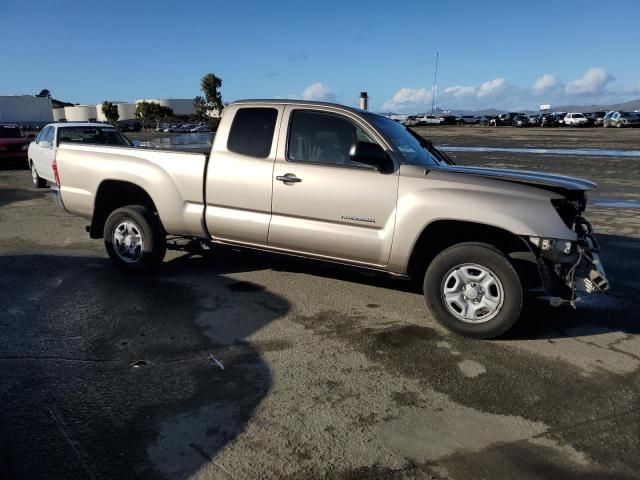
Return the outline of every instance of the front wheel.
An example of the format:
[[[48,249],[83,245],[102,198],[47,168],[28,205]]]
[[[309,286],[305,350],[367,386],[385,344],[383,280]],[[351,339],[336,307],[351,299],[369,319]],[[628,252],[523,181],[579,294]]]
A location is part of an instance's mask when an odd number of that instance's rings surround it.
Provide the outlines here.
[[[162,262],[166,252],[166,236],[162,229],[159,219],[146,207],[139,205],[132,205],[114,210],[106,220],[104,228],[104,241],[107,252],[114,263],[123,270],[130,272],[140,272],[149,270],[157,266]]]
[[[510,329],[520,316],[523,303],[523,289],[521,279],[505,254],[489,244],[468,242],[455,245],[441,252],[429,265],[424,279],[423,288],[427,304],[435,319],[445,327],[455,332],[466,336],[486,339],[498,336]]]

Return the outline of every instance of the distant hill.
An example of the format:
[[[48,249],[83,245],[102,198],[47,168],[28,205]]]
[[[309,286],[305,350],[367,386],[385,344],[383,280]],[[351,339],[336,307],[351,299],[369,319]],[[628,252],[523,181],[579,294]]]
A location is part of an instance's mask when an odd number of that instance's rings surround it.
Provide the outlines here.
[[[627,111],[631,111],[640,109],[640,99],[638,99],[616,104],[604,105],[590,105],[586,106],[572,105],[552,106],[552,110],[559,111],[576,112],[607,111],[612,110]]]

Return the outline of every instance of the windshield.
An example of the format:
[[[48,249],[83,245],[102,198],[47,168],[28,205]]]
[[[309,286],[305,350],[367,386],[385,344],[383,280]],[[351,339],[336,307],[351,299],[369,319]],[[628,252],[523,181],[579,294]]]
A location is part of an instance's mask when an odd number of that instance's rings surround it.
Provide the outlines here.
[[[11,126],[4,126],[0,128],[0,138],[23,138],[22,132],[19,128]]]
[[[402,125],[388,118],[372,114],[365,114],[367,120],[375,126],[385,138],[402,157],[401,164],[425,166],[436,166],[442,163],[432,154],[424,148],[420,141],[416,138]]]
[[[132,146],[131,141],[120,132],[114,128],[96,127],[60,127],[58,134],[58,144],[62,142],[80,143],[104,145],[109,145]]]

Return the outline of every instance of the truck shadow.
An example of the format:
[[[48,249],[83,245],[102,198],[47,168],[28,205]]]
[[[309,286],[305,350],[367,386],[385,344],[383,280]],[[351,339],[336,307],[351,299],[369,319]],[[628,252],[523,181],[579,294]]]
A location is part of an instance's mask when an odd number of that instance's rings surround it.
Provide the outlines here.
[[[601,234],[597,236],[602,250],[602,260],[612,286],[610,292],[588,298],[574,309],[569,306],[551,307],[546,300],[533,299],[528,302],[521,318],[514,328],[501,338],[508,340],[548,339],[557,337],[597,335],[613,331],[631,334],[640,334],[640,325],[636,319],[636,313],[640,308],[640,279],[634,273],[640,270],[640,239],[625,236]],[[172,261],[172,268],[180,270],[211,272],[219,268],[224,271],[234,267],[244,271],[267,269],[302,273],[420,295],[420,288],[416,282],[398,279],[373,272],[315,261],[266,253],[241,250],[225,247],[216,247],[215,252],[202,258],[198,256],[184,256]]]
[[[171,265],[154,277],[128,277],[112,268],[107,259],[45,255],[0,256],[0,304],[4,313],[0,317],[0,363],[3,373],[0,380],[0,431],[0,478],[190,478],[243,430],[271,386],[271,371],[261,356],[264,350],[286,348],[275,343],[258,348],[246,338],[289,311],[289,302],[252,283],[235,281],[220,274],[237,272],[218,263],[216,269],[188,269]]]
[[[17,202],[30,200],[42,198],[47,194],[47,191],[38,191],[26,189],[4,188],[0,188],[0,207],[12,204]]]

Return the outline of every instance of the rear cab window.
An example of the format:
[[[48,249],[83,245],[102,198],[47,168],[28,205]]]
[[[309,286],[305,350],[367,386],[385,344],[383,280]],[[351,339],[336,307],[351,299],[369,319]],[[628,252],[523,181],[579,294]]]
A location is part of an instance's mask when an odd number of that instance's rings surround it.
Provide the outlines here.
[[[240,108],[235,115],[231,126],[227,143],[227,149],[232,152],[242,155],[258,158],[266,158],[270,155],[278,113],[278,110],[270,107],[249,107],[245,108]]]

